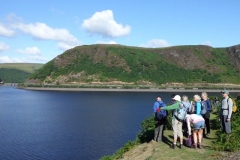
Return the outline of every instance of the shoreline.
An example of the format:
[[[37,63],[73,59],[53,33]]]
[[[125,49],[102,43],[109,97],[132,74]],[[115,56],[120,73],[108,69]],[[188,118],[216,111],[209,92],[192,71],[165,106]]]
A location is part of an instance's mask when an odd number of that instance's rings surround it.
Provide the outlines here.
[[[221,90],[219,89],[187,89],[189,90],[183,89],[113,89],[89,88],[46,88],[34,87],[30,87],[20,88],[20,87],[16,89],[20,89],[30,90],[47,91],[68,91],[85,92],[221,92]],[[240,90],[229,90],[231,94],[231,92],[237,93],[240,93]]]

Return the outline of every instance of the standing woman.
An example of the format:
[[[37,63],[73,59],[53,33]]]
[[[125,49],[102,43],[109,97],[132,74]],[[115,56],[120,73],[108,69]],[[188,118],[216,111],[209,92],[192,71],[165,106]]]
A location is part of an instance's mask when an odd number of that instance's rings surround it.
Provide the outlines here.
[[[191,105],[188,99],[188,96],[184,95],[182,97],[182,101],[183,105],[187,108],[187,113],[191,112],[190,111]],[[185,121],[183,121],[183,129],[184,133],[188,134],[187,133],[187,125]]]
[[[199,115],[200,117],[201,115],[201,99],[199,95],[194,95],[193,99],[194,97],[195,107],[195,114]]]
[[[202,135],[205,123],[203,117],[195,114],[190,114],[192,115],[187,114],[186,117],[186,121],[188,128],[188,133],[190,137],[191,133],[191,125],[189,124],[193,124],[193,132],[194,144],[193,148],[197,149],[197,143],[199,139],[198,147],[201,149],[202,147],[201,145]],[[198,139],[197,137],[198,135]]]
[[[202,102],[203,102],[205,106],[207,111],[203,116],[203,118],[204,118],[207,131],[207,135],[205,132],[205,130],[204,128],[203,135],[205,136],[209,136],[210,132],[210,113],[212,110],[212,106],[210,101],[206,92],[202,92],[201,96],[202,98]]]

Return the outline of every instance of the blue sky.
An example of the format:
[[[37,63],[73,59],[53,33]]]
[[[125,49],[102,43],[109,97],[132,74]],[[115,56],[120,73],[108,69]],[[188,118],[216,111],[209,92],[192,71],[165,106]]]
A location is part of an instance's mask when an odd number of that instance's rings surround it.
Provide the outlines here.
[[[167,0],[131,1],[123,0],[119,1],[115,0],[90,0],[86,1],[80,0],[43,0],[39,1],[27,0],[4,0],[0,2],[1,9],[0,12],[0,63],[19,63],[24,62],[45,63],[62,53],[66,50],[76,46],[102,43],[119,44],[131,46],[148,47],[164,47],[182,45],[197,45],[201,44],[216,47],[227,47],[240,44],[240,15],[239,11],[240,1],[236,0],[221,1],[217,0],[203,0],[199,1],[183,0]]]

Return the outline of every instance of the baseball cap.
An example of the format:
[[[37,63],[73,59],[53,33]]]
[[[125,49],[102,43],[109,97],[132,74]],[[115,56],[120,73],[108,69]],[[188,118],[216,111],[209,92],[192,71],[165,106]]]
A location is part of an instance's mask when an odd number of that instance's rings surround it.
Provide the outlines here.
[[[225,89],[220,92],[224,93],[229,94],[229,91]]]

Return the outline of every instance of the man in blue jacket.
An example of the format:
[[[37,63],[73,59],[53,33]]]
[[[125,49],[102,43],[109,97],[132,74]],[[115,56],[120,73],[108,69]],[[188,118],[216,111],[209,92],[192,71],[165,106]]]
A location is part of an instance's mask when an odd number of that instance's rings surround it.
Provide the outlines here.
[[[160,121],[156,119],[156,116],[155,119],[155,126],[154,137],[154,141],[158,142],[162,142],[163,133],[164,127],[166,123],[166,118],[165,118],[161,120]],[[157,101],[154,103],[153,108],[154,113],[155,115],[159,107],[167,106],[166,105],[162,100],[160,96],[158,96],[156,97]]]

